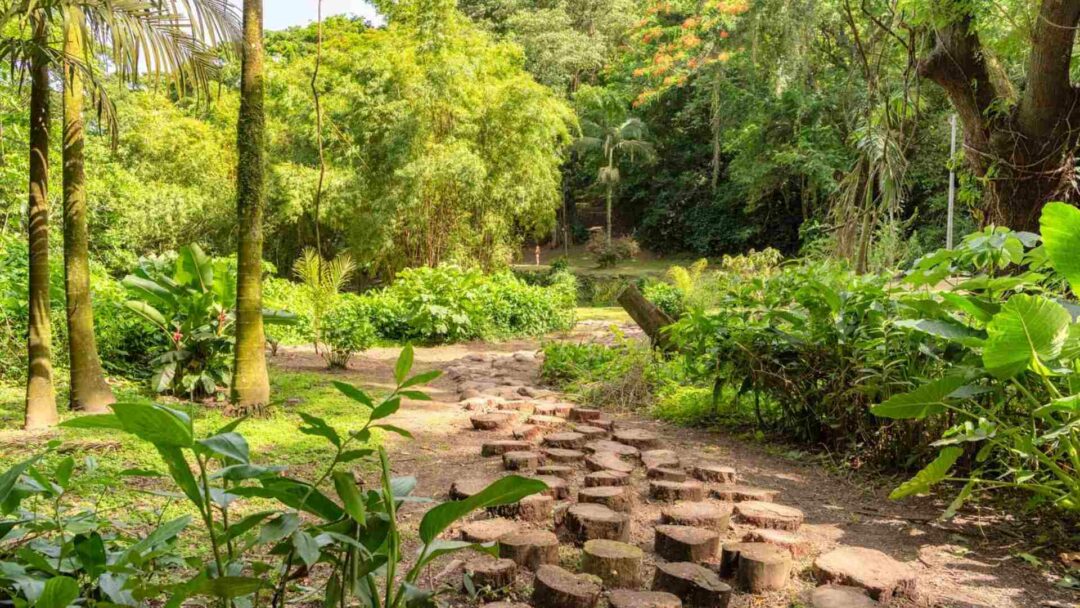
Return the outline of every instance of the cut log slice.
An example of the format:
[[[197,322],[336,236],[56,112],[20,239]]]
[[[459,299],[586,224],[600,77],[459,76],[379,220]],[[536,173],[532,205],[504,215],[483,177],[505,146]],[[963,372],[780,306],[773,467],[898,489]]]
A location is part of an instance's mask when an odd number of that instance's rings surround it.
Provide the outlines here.
[[[617,441],[634,447],[640,450],[651,450],[661,448],[661,441],[658,436],[651,432],[640,429],[627,429],[618,431],[613,434],[613,438]]]
[[[575,432],[560,432],[545,436],[543,440],[543,445],[547,447],[572,450],[581,450],[587,441],[586,435]]]
[[[579,433],[585,436],[587,440],[601,440],[607,437],[609,433],[607,430],[599,427],[588,425],[575,425],[572,427],[574,432]]]
[[[545,463],[545,457],[542,453],[530,451],[513,451],[502,454],[504,469],[515,471],[533,470]]]
[[[616,422],[609,418],[605,417],[601,417],[590,421],[590,425],[602,428],[609,432],[613,432],[616,427]]]
[[[672,481],[681,482],[686,481],[687,477],[686,473],[680,469],[667,467],[655,467],[647,470],[647,478],[650,479],[664,481]]]
[[[795,558],[799,558],[808,554],[811,548],[810,543],[796,534],[788,531],[772,529],[755,529],[747,533],[744,537],[744,541],[751,542],[761,542],[771,544],[786,550]]]
[[[502,601],[498,602],[490,603],[482,605],[482,608],[532,608],[528,605],[523,603],[513,602]]]
[[[624,513],[617,512],[603,505],[586,503],[573,505],[567,511],[565,522],[566,528],[576,542],[581,543],[596,539],[616,540],[622,542],[628,542],[630,538],[630,517]]]
[[[585,464],[589,471],[613,471],[628,474],[632,473],[635,467],[631,464],[627,463],[614,453],[610,452],[597,452],[585,458]]]
[[[576,470],[572,467],[564,465],[546,465],[536,468],[536,474],[539,475],[557,477],[567,481],[573,478]]]
[[[690,526],[670,525],[662,525],[655,528],[655,552],[666,560],[673,562],[688,562],[699,563],[711,561],[717,556],[720,546],[720,538],[718,533],[712,530]]]
[[[645,552],[636,546],[612,540],[597,539],[588,541],[584,544],[581,564],[583,572],[599,577],[607,588],[638,589],[642,583],[641,569]]]
[[[556,429],[564,427],[567,423],[565,419],[559,417],[547,415],[532,415],[526,420],[527,424],[533,425],[541,428],[542,429]]]
[[[581,463],[585,458],[584,452],[571,449],[547,448],[543,450],[547,460],[558,463]]]
[[[594,440],[585,444],[583,450],[589,453],[605,453],[603,452],[613,453],[624,458],[639,458],[640,452],[638,449],[622,443],[608,440]]]
[[[508,517],[530,522],[547,522],[551,521],[553,514],[555,499],[546,495],[530,495],[515,503],[489,508],[489,512],[496,516]]]
[[[491,431],[510,427],[514,419],[513,414],[500,412],[501,413],[491,413],[474,415],[470,419],[472,425],[475,430]]]
[[[499,557],[511,559],[523,568],[533,571],[544,565],[559,563],[559,542],[557,536],[552,532],[541,530],[528,530],[515,532],[499,537]]]
[[[711,493],[713,497],[723,500],[734,502],[754,501],[763,502],[774,502],[781,492],[777,490],[735,485],[720,485],[712,488]]]
[[[616,589],[609,594],[608,601],[610,608],[682,608],[682,602],[678,597],[670,593],[657,591],[636,591],[625,589]]]
[[[577,575],[553,565],[546,565],[539,568],[536,573],[532,598],[533,605],[537,608],[594,608],[598,603],[601,591],[601,587],[587,576]]]
[[[502,411],[512,411],[517,412],[529,410],[531,406],[528,401],[520,400],[510,400],[512,401],[502,400],[496,404],[496,409]]]
[[[819,583],[836,583],[865,589],[871,597],[887,604],[894,596],[915,596],[916,576],[911,566],[896,560],[878,550],[860,547],[841,547],[817,558],[814,563],[814,572]]]
[[[735,577],[738,587],[751,593],[759,593],[780,590],[787,586],[792,568],[792,560],[789,552],[779,547],[765,543],[732,543],[739,546],[735,562]],[[725,545],[723,563],[728,563],[728,546]]]
[[[836,585],[825,585],[815,589],[812,593],[811,598],[812,608],[879,608],[881,604],[869,597],[863,589],[848,586]]]
[[[466,563],[465,572],[470,578],[474,586],[479,589],[486,588],[494,590],[502,589],[511,585],[516,578],[518,566],[513,560],[488,556],[487,558],[476,559]]]
[[[655,450],[646,450],[641,453],[641,458],[642,462],[646,468],[656,468],[660,467],[677,468],[681,465],[679,457],[674,451],[665,449],[657,449]]]
[[[467,388],[460,391],[459,396],[459,402],[467,402],[476,399],[482,399],[483,397],[482,393],[478,390],[474,388]],[[463,405],[467,410],[467,406]]]
[[[574,408],[573,405],[564,403],[536,403],[534,410],[534,415],[555,416],[561,418],[566,418]]]
[[[803,512],[796,508],[774,503],[755,501],[735,503],[735,513],[739,521],[761,528],[793,531],[797,531],[803,522],[804,516]]]
[[[603,413],[599,410],[579,407],[575,407],[569,411],[569,420],[577,422],[588,422],[603,417]]]
[[[472,496],[483,490],[495,480],[493,479],[473,478],[457,479],[451,485],[449,492],[449,497],[453,500],[463,500]]]
[[[618,487],[629,486],[631,477],[628,473],[606,470],[587,474],[584,478],[584,483],[586,487],[599,487],[616,486]]]
[[[683,501],[664,508],[661,513],[661,522],[670,525],[692,526],[709,529],[721,533],[726,533],[729,527],[733,508],[730,504],[723,503],[717,504],[706,502],[693,502]]]
[[[704,500],[705,496],[705,490],[703,485],[699,482],[691,480],[682,482],[658,481],[652,481],[649,485],[649,495],[652,499],[666,502],[689,501],[699,502]]]
[[[570,487],[566,480],[560,477],[545,475],[536,475],[531,478],[544,482],[549,488],[541,493],[547,495],[557,500],[564,500],[570,497]]]
[[[541,438],[543,435],[542,429],[534,425],[528,424],[515,426],[512,431],[513,437],[518,440],[530,442],[534,442]]]
[[[654,591],[665,591],[680,597],[687,608],[727,608],[731,598],[732,590],[730,586],[721,581],[715,573],[701,565],[685,562],[657,564],[652,587]]]
[[[517,530],[519,526],[514,522],[504,518],[494,518],[470,522],[462,526],[460,533],[461,539],[468,542],[477,543],[485,543],[497,541],[500,538]]]
[[[514,440],[497,440],[484,443],[481,450],[481,456],[488,457],[501,456],[507,452],[516,451],[529,451],[533,446],[529,442]]]
[[[633,494],[629,492],[627,487],[619,486],[601,486],[584,488],[578,491],[578,503],[599,504],[618,512],[629,513],[633,511]]]
[[[707,482],[716,482],[726,484],[734,484],[736,480],[736,472],[733,467],[711,464],[698,464],[693,467],[691,471],[693,476],[697,479]]]

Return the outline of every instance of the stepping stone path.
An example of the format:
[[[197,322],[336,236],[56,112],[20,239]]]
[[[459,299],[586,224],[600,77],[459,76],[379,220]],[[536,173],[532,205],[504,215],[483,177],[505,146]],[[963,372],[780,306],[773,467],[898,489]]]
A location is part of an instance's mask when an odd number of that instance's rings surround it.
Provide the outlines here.
[[[681,482],[686,481],[687,477],[686,473],[679,469],[663,467],[655,467],[647,470],[647,478],[656,480]]]
[[[555,499],[550,496],[540,494],[527,497],[516,503],[489,508],[490,512],[496,516],[513,518],[531,522],[541,522],[550,521],[553,515]]]
[[[475,430],[492,431],[510,427],[514,419],[514,415],[507,413],[488,413],[472,416],[470,419],[472,425]]]
[[[683,600],[683,605],[689,608],[727,608],[730,602],[732,591],[731,587],[720,580],[714,572],[705,567],[692,563],[676,562],[657,565],[652,587],[653,591],[663,591],[675,595]]]
[[[449,493],[449,497],[453,500],[462,500],[470,497],[480,492],[493,482],[493,479],[487,479],[467,478],[457,480],[452,483]]]
[[[618,455],[612,452],[597,452],[585,458],[585,464],[589,471],[613,471],[626,474],[632,473],[635,467],[621,459]]]
[[[863,590],[855,587],[836,585],[825,585],[814,590],[811,596],[811,608],[876,608],[882,605],[868,596]]]
[[[511,471],[516,471],[533,470],[545,463],[545,457],[542,453],[530,451],[513,451],[502,454],[504,469]]]
[[[540,428],[541,429],[557,429],[565,426],[567,423],[565,419],[556,416],[544,415],[534,415],[527,418],[526,423]]]
[[[894,559],[880,551],[868,548],[847,546],[839,548],[817,558],[814,563],[814,573],[819,583],[836,583],[865,589],[872,598],[887,604],[894,596],[914,596],[916,581],[915,573],[911,566]]]
[[[546,465],[537,468],[536,471],[537,475],[557,477],[566,480],[573,479],[576,469],[570,466],[562,465]]]
[[[583,447],[584,451],[588,453],[612,453],[624,458],[639,458],[640,452],[638,449],[628,445],[614,441],[606,440],[597,440],[586,443]]]
[[[661,513],[661,522],[665,524],[701,527],[722,533],[726,533],[729,528],[733,507],[727,504],[717,504],[706,502],[688,502],[684,501],[664,508]]]
[[[514,438],[518,440],[533,442],[539,439],[543,436],[543,432],[541,428],[537,426],[529,424],[526,424],[515,427],[512,432]]]
[[[803,512],[795,508],[774,503],[756,501],[740,502],[735,504],[735,513],[739,521],[761,528],[775,529],[790,531],[797,531],[803,522],[804,517]]]
[[[622,542],[630,542],[630,520],[628,515],[614,511],[606,506],[598,504],[579,504],[569,507],[566,514],[565,525],[571,536],[580,544],[596,539],[616,540]]]
[[[602,418],[603,414],[600,410],[576,407],[569,411],[569,420],[577,422],[587,422]]]
[[[661,448],[661,440],[653,433],[639,429],[627,429],[625,430],[617,431],[612,435],[615,441],[634,447],[640,450],[651,450]]]
[[[655,450],[648,450],[641,453],[641,459],[644,466],[648,469],[663,467],[672,468],[676,468],[680,467],[680,460],[676,453],[670,450],[664,449],[659,449]]]
[[[484,443],[481,449],[481,456],[488,457],[501,456],[507,452],[516,451],[528,451],[533,447],[532,444],[525,441],[511,440],[498,440]]]
[[[601,439],[606,438],[610,433],[606,430],[599,427],[588,425],[575,425],[572,427],[574,432],[584,435],[588,440]]]
[[[526,604],[514,602],[496,602],[492,603],[484,604],[482,608],[532,608]]]
[[[559,540],[554,533],[542,530],[529,530],[509,533],[499,538],[499,557],[511,559],[522,568],[534,571],[544,565],[559,563]]]
[[[531,478],[544,482],[549,488],[542,493],[558,500],[564,500],[570,497],[570,488],[565,479],[559,477],[544,475],[536,475]]]
[[[614,432],[616,427],[616,422],[612,419],[605,417],[589,420],[589,424],[603,429],[609,432]]]
[[[547,448],[543,450],[547,460],[559,463],[579,463],[585,460],[585,453],[577,450],[569,449],[551,448]]]
[[[655,500],[668,502],[685,501],[703,501],[705,497],[705,488],[700,482],[694,481],[675,482],[669,481],[652,481],[649,485],[649,497]]]
[[[610,608],[682,608],[682,603],[678,596],[668,593],[655,591],[634,591],[626,589],[616,589],[609,594],[608,601]]]
[[[633,508],[633,495],[626,487],[614,486],[597,486],[599,487],[583,488],[578,492],[578,502],[585,504],[600,504],[618,512],[630,513]]]
[[[536,573],[532,598],[532,602],[535,608],[592,608],[596,606],[599,600],[601,592],[601,586],[586,576],[574,574],[560,567],[552,565],[546,565],[539,568]]]
[[[493,542],[504,536],[517,530],[518,528],[517,524],[510,520],[502,518],[493,518],[466,523],[460,530],[461,539],[468,542],[479,543],[484,543]]]
[[[705,464],[700,464],[692,467],[691,472],[692,476],[700,481],[709,482],[716,482],[726,484],[734,484],[736,480],[736,472],[734,468],[726,466]]]
[[[789,580],[792,566],[791,553],[774,545],[763,543],[728,543],[723,546],[720,568],[721,576],[734,577],[739,588],[754,593],[784,589]]]
[[[542,442],[544,446],[552,448],[558,448],[572,450],[581,450],[587,441],[586,435],[575,432],[561,432],[548,435],[544,437]]]
[[[547,403],[540,403],[535,405],[534,410],[534,415],[557,417],[561,418],[566,418],[574,408],[571,404]]]
[[[510,586],[515,580],[517,573],[517,565],[513,560],[488,556],[487,558],[478,559],[468,562],[465,567],[465,571],[476,588],[486,588],[497,590]]]
[[[734,502],[753,501],[762,502],[775,502],[776,498],[780,495],[780,491],[745,486],[729,485],[722,485],[711,488],[711,496],[719,499]]]
[[[621,487],[630,485],[631,476],[628,473],[606,470],[599,471],[587,474],[584,478],[584,483],[586,487],[593,487],[616,486]]]
[[[794,533],[781,530],[769,529],[757,529],[749,532],[744,536],[744,541],[749,542],[761,542],[771,544],[789,551],[794,558],[799,558],[804,556],[810,551],[810,546],[808,542]]]
[[[688,526],[672,525],[663,525],[655,527],[655,551],[661,557],[670,562],[686,562],[701,563],[713,560],[719,552],[720,546],[720,537],[718,533],[707,529]]]
[[[641,569],[645,553],[636,546],[621,542],[602,539],[589,540],[584,544],[581,563],[583,572],[599,577],[607,588],[638,589],[642,583]]]

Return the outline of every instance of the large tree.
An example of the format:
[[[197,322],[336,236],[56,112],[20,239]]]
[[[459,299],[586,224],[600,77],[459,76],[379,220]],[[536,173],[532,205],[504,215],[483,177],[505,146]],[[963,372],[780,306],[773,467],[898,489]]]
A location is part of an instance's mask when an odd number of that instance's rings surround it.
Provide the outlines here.
[[[243,13],[241,97],[237,134],[238,163],[237,176],[237,214],[239,227],[235,363],[232,387],[232,404],[237,411],[247,411],[267,405],[270,391],[264,351],[265,341],[262,314],[262,271],[265,153],[263,14],[262,0],[243,0]]]

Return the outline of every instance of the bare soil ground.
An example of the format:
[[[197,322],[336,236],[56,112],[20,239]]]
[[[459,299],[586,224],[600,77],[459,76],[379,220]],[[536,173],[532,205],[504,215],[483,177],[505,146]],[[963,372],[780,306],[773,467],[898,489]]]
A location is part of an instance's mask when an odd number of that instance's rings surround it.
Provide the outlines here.
[[[1036,539],[1025,536],[1030,528],[996,514],[970,513],[947,524],[937,522],[942,502],[929,499],[898,503],[887,500],[888,487],[869,477],[835,475],[816,461],[801,461],[763,444],[744,441],[727,434],[671,426],[638,416],[611,414],[619,428],[641,428],[654,432],[687,463],[707,461],[736,467],[740,483],[782,491],[776,502],[802,509],[807,519],[798,532],[811,547],[807,556],[796,559],[792,581],[785,590],[758,595],[736,593],[732,607],[810,607],[809,595],[815,586],[812,564],[816,556],[842,545],[874,548],[912,567],[917,575],[918,597],[898,599],[891,606],[978,607],[1011,608],[1080,606],[1080,594],[1054,586],[1050,576],[1015,556],[1036,546]],[[495,478],[506,474],[499,458],[481,458],[480,447],[486,441],[509,438],[507,431],[474,431],[469,421],[472,413],[459,405],[458,383],[445,375],[430,386],[434,402],[406,402],[393,423],[412,431],[416,440],[391,442],[391,458],[396,474],[418,477],[418,494],[445,499],[452,482],[462,478]],[[536,352],[537,341],[514,341],[494,344],[480,343],[416,349],[416,371],[434,369],[471,370],[473,378],[490,374],[495,383],[538,387],[537,363],[492,368],[491,357],[506,359],[514,352]],[[632,515],[632,542],[647,551],[646,582],[651,572],[653,534],[661,506],[646,499],[647,483],[641,470],[634,474],[636,505]],[[397,349],[374,349],[357,358],[342,375],[354,382],[375,386],[391,376]],[[323,361],[310,351],[289,348],[274,359],[276,366],[296,370],[316,371],[324,369]],[[580,550],[565,542],[561,550],[563,567],[575,569]],[[508,598],[528,602],[529,580],[525,574]],[[425,507],[413,505],[402,516],[415,527]],[[741,540],[748,527],[735,524],[723,541]],[[574,490],[580,488],[583,471],[571,482]],[[596,326],[580,330],[595,337]],[[452,563],[448,581],[455,576]]]

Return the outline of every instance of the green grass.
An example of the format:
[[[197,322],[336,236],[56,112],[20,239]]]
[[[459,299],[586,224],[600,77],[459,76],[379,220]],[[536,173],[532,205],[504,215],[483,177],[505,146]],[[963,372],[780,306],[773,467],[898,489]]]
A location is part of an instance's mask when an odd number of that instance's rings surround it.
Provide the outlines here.
[[[579,275],[593,275],[599,277],[613,277],[618,276],[631,278],[652,277],[662,277],[672,265],[687,265],[692,263],[698,258],[683,256],[662,257],[648,252],[642,252],[637,259],[623,261],[610,268],[599,268],[593,258],[581,244],[569,249],[569,255],[565,256],[569,264],[569,271]],[[546,269],[551,262],[564,257],[563,249],[554,250],[542,250],[540,267],[535,266],[533,254],[529,252],[524,253],[524,263],[517,266],[525,270],[534,269]]]
[[[578,307],[576,310],[576,317],[578,321],[605,321],[615,323],[631,321],[629,314],[621,307]]]

